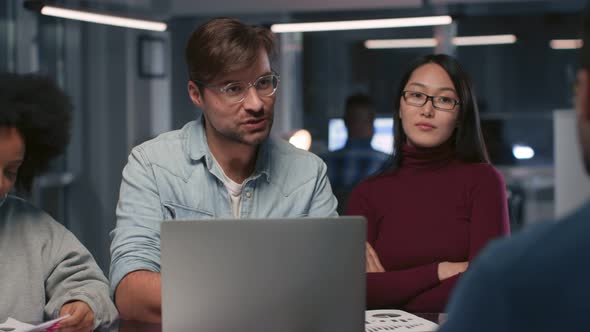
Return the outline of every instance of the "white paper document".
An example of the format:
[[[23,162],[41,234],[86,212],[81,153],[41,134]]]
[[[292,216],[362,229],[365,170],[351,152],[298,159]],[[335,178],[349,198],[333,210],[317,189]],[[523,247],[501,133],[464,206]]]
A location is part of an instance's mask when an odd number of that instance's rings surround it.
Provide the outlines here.
[[[425,319],[401,310],[369,310],[365,312],[365,332],[396,331],[400,332],[404,331],[409,332],[430,332],[438,330],[438,325],[430,321]]]
[[[9,317],[4,323],[0,323],[0,332],[38,332],[51,331],[57,327],[59,322],[64,319],[70,317],[70,315],[66,315],[56,319],[42,323],[37,325],[33,325],[21,322],[15,319]]]

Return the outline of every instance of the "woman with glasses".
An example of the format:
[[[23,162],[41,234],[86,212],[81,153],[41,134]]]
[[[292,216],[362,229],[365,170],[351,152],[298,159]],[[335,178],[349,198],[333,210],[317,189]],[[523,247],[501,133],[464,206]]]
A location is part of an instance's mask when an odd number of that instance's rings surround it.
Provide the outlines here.
[[[109,324],[117,318],[117,312],[109,296],[107,280],[87,249],[78,241],[74,235],[44,212],[11,193],[13,187],[25,194],[30,191],[35,176],[46,170],[50,160],[62,153],[68,144],[70,129],[70,101],[57,86],[48,79],[31,75],[1,74],[0,79],[0,266],[2,270],[0,274],[0,324],[10,317],[28,323],[39,323],[45,320],[68,316],[59,323],[62,331],[92,331],[100,325]]]
[[[369,308],[399,308],[414,312],[442,312],[452,289],[460,276],[468,268],[469,263],[490,239],[509,234],[509,226],[505,186],[502,176],[490,164],[482,136],[475,97],[468,77],[454,58],[446,55],[430,55],[416,59],[403,76],[394,101],[394,154],[387,169],[357,186],[351,194],[347,208],[347,215],[364,215],[368,221],[367,246],[367,303]]]

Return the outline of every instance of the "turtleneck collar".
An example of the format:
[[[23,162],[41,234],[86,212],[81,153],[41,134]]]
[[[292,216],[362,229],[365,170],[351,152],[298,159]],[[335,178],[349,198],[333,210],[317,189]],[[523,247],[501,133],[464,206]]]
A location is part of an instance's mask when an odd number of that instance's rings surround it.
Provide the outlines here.
[[[405,168],[420,169],[436,169],[445,166],[453,159],[454,155],[452,144],[450,140],[439,146],[431,148],[427,148],[413,147],[407,144],[407,143],[402,146],[403,157],[401,166]]]

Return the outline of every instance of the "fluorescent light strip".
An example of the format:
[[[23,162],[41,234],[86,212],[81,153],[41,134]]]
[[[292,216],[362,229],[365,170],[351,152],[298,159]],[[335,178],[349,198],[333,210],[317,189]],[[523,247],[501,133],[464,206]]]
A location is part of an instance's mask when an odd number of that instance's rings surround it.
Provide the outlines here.
[[[399,18],[387,19],[365,20],[341,21],[321,22],[299,23],[273,24],[271,30],[276,33],[299,32],[324,31],[356,30],[369,29],[392,28],[406,27],[425,26],[446,25],[452,23],[452,18],[449,16],[433,16],[429,17],[419,17]]]
[[[556,50],[569,49],[578,49],[582,47],[583,43],[581,39],[556,39],[550,41],[550,46],[551,48]]]
[[[133,19],[122,17],[106,15],[67,9],[50,6],[45,6],[41,9],[41,13],[44,15],[89,22],[122,27],[155,31],[165,31],[167,28],[167,24],[161,22]]]
[[[398,39],[376,40],[369,40],[365,41],[365,47],[369,49],[405,48],[419,48],[436,47],[438,43],[435,38],[420,38],[416,39]],[[453,37],[453,44],[457,46],[491,45],[500,44],[508,44],[515,43],[517,39],[514,35],[492,35],[488,36],[479,36],[457,37]]]
[[[503,35],[498,35],[476,36],[454,37],[453,40],[453,44],[457,46],[464,46],[487,45],[512,44],[516,42],[517,40],[516,36],[511,34],[507,34]]]
[[[377,40],[369,40],[365,41],[365,47],[369,49],[377,49],[400,48],[428,48],[437,46],[437,41],[433,38],[418,38],[416,39],[399,39]]]

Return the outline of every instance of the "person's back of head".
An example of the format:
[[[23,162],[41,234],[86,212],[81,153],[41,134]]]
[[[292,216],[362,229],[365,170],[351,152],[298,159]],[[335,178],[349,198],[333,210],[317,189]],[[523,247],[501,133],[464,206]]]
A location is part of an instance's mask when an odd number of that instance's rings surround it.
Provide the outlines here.
[[[586,330],[590,323],[587,313],[587,302],[590,295],[588,284],[590,269],[586,263],[590,258],[590,243],[588,239],[590,228],[590,202],[555,223],[548,222],[538,225],[532,225],[508,239],[497,241],[488,246],[469,267],[455,291],[447,310],[448,316],[440,332],[463,331],[577,331]],[[590,12],[585,15],[582,32],[583,38],[580,67],[578,72],[576,108],[579,141],[586,170],[590,175]],[[538,312],[549,312],[550,316],[539,319]]]
[[[348,133],[348,138],[372,138],[374,130],[373,123],[375,117],[375,113],[373,104],[368,96],[363,94],[356,94],[348,97],[346,101],[344,120]]]
[[[68,97],[51,79],[36,75],[23,75],[7,73],[1,73],[0,79],[0,129],[16,128],[25,144],[25,155],[23,163],[19,168],[15,189],[26,192],[30,191],[34,178],[48,168],[50,160],[63,153],[69,142],[70,137],[71,115],[72,106]]]

